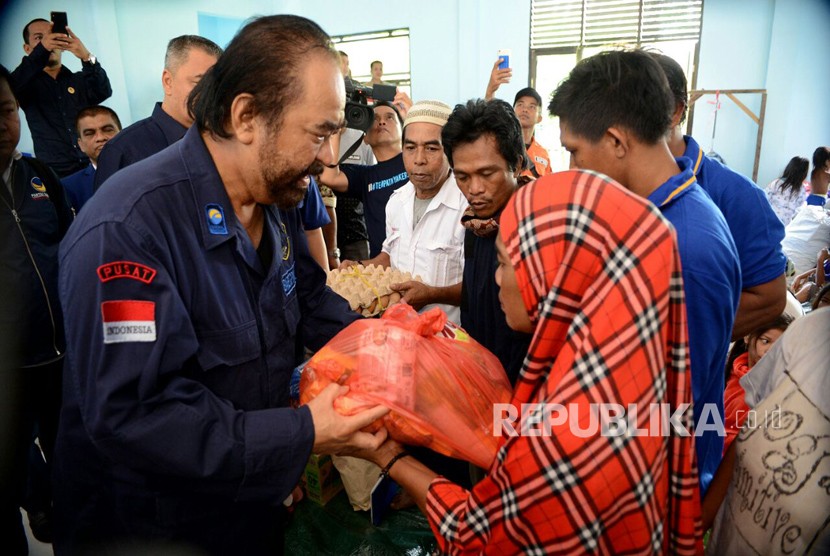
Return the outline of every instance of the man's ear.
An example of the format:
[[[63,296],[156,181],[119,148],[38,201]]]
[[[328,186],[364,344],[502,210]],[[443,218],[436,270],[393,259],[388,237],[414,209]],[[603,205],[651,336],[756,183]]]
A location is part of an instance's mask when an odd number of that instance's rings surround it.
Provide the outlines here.
[[[23,46],[24,51],[26,55],[28,55],[32,52],[33,48],[27,43],[24,43]]]
[[[254,97],[249,93],[241,93],[234,98],[230,107],[229,130],[242,144],[248,145],[252,143],[256,135],[257,123],[256,112],[254,104]]]
[[[513,172],[513,176],[514,178],[518,178],[524,170],[524,165],[525,161],[523,157],[520,155],[517,161],[515,171]]]
[[[543,117],[541,111],[537,111],[536,125],[537,124],[539,124],[543,119]]]
[[[607,146],[612,150],[616,158],[620,159],[625,157],[628,153],[631,147],[629,133],[619,128],[612,127],[607,130],[602,140],[606,142]]]
[[[671,121],[671,129],[673,129],[680,125],[680,123],[686,110],[686,105],[683,103],[678,103],[672,116]]]
[[[164,91],[165,96],[170,96],[172,93],[172,82],[173,78],[172,74],[169,70],[165,68],[162,74],[162,83]]]

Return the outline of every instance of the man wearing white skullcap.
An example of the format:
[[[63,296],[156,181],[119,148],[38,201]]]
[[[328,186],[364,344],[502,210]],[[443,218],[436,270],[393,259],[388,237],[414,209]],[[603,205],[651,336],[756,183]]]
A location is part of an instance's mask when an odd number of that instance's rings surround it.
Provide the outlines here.
[[[468,202],[456,184],[441,143],[441,131],[448,119],[452,109],[441,101],[427,100],[415,103],[407,112],[402,134],[404,164],[410,180],[393,193],[386,206],[386,237],[380,254],[373,259],[361,262],[394,267],[421,277],[422,281],[411,281],[392,286],[402,294],[402,298],[417,309],[439,305],[447,314],[449,319],[457,323],[460,319],[461,282],[463,277],[464,257],[463,248],[465,231],[460,221]],[[342,266],[349,266],[352,261],[344,261]]]

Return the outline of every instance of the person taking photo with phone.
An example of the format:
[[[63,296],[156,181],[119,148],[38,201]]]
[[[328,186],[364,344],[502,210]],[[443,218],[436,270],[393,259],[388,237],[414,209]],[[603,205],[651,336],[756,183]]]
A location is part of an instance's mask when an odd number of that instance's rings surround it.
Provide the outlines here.
[[[11,86],[25,114],[32,137],[36,156],[51,167],[61,178],[88,167],[89,159],[79,148],[75,128],[75,121],[78,111],[88,106],[99,104],[112,95],[110,82],[105,71],[96,58],[66,23],[66,13],[52,12],[57,24],[41,18],[32,19],[23,29],[23,49],[26,54],[19,65],[12,73]],[[82,62],[82,71],[74,72],[62,64],[63,51],[70,52]]]
[[[514,111],[522,127],[522,133],[527,154],[532,163],[529,168],[524,169],[521,176],[524,182],[552,173],[550,158],[548,151],[538,142],[535,136],[535,128],[542,120],[542,99],[538,92],[532,87],[525,87],[516,93],[513,104]],[[509,66],[509,56],[504,56],[500,54],[491,71],[491,75],[485,93],[485,100],[493,100],[496,92],[502,84],[509,83],[512,76],[512,70]]]

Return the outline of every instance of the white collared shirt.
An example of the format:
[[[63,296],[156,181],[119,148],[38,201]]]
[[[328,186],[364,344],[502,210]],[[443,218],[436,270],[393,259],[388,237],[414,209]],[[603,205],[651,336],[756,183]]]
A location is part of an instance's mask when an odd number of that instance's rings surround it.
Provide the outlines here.
[[[828,237],[830,237],[830,211],[824,207],[815,205],[803,205],[785,229],[785,236],[781,243],[782,251],[794,264],[796,275],[816,266],[817,256],[820,250],[828,245]]]
[[[460,221],[467,204],[466,199],[456,184],[454,175],[450,174],[438,193],[433,197],[420,222],[413,228],[415,189],[410,181],[391,195],[386,207],[386,238],[381,249],[390,256],[391,267],[420,276],[423,282],[429,285],[443,287],[454,285],[462,281],[464,264],[464,242],[465,230]],[[451,305],[439,304],[450,320],[456,323],[460,322],[460,307]],[[437,305],[428,305],[423,309],[427,309]]]

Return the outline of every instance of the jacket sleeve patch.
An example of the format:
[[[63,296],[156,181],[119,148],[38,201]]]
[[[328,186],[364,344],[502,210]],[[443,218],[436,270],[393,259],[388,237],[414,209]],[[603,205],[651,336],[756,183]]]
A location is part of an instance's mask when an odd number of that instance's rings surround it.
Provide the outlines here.
[[[103,302],[101,307],[102,313],[104,344],[131,342],[152,342],[156,341],[155,302],[131,300],[120,300]]]
[[[127,278],[137,280],[146,284],[150,284],[157,274],[156,270],[145,265],[139,263],[128,261],[117,261],[105,264],[98,267],[97,272],[99,278],[103,283],[119,278]]]

